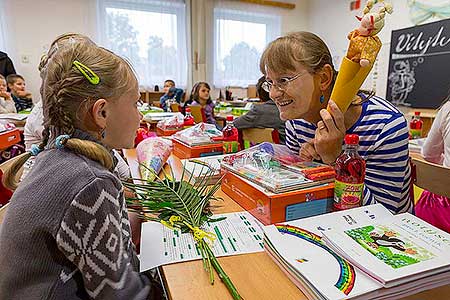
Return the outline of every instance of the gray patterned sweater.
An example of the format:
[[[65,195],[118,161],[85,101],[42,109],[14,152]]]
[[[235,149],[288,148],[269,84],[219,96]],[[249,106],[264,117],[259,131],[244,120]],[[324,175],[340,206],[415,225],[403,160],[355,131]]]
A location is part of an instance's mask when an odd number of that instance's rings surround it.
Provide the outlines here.
[[[0,228],[0,299],[112,299],[146,299],[151,290],[146,276],[138,274],[138,261],[131,240],[129,223],[122,185],[118,178],[99,164],[83,156],[77,155],[66,149],[51,149],[38,154],[34,167],[13,195],[4,222]],[[90,138],[78,132],[81,138]]]

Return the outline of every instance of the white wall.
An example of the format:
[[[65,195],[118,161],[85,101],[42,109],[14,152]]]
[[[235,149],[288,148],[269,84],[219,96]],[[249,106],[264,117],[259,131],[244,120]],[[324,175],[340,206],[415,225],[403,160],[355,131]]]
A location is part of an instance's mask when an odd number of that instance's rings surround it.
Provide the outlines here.
[[[95,16],[95,0],[5,0],[5,11],[7,27],[7,50],[14,63],[17,72],[25,77],[28,88],[32,93],[34,102],[40,99],[39,93],[40,83],[41,82],[37,68],[42,54],[47,50],[50,43],[59,35],[68,32],[76,32],[85,34],[91,37],[95,38],[96,23]],[[24,54],[29,58],[29,63],[23,63],[21,59]]]
[[[335,0],[331,1],[325,0],[310,0],[309,13],[310,17],[309,30],[319,35],[328,45],[337,63],[339,63],[345,54],[348,45],[347,34],[358,26],[358,22],[355,16],[357,15],[361,16],[362,7],[359,11],[349,11],[350,0]],[[378,70],[378,77],[375,83],[377,95],[385,98],[386,92],[387,76],[389,64],[389,57],[391,34],[392,30],[400,29],[413,26],[415,25],[409,20],[409,10],[406,0],[389,0],[393,5],[394,11],[392,15],[386,15],[385,20],[385,26],[379,35],[383,45],[378,57],[377,72]],[[368,88],[372,87],[371,78],[368,78],[363,86]]]

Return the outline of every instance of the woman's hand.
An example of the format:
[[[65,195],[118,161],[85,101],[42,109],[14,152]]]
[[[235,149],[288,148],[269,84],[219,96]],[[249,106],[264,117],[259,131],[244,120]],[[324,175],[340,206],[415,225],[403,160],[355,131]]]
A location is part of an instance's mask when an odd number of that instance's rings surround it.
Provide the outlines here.
[[[333,163],[342,151],[342,144],[346,131],[344,120],[344,116],[334,101],[330,100],[329,105],[331,113],[324,109],[319,112],[323,120],[318,122],[315,134],[314,145],[315,150],[325,164]]]
[[[314,147],[314,139],[313,139],[310,141],[302,144],[299,153],[299,155],[302,160],[308,161],[317,160],[321,160],[320,156],[317,153]]]

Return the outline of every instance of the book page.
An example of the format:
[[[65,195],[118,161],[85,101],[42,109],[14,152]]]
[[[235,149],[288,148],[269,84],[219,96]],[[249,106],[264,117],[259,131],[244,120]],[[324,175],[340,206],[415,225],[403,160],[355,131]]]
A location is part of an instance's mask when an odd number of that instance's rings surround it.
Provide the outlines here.
[[[373,276],[387,287],[397,285],[412,279],[408,277],[417,279],[449,269],[450,263],[450,234],[440,230],[408,213],[394,216],[384,222],[374,222],[349,230],[332,230],[325,233],[327,243],[356,265]]]
[[[147,222],[142,225],[141,241],[140,270],[142,272],[161,265],[192,260],[201,259],[200,251],[196,248],[196,243],[191,233],[183,233],[179,230],[172,230],[157,222]],[[238,213],[216,214],[214,218],[226,217],[225,220],[205,224],[202,229],[215,234],[216,238],[211,249],[217,257],[259,252],[263,252],[263,237],[260,223],[252,216],[247,212],[236,212]]]
[[[265,238],[268,242],[265,247],[271,247],[283,260],[289,267],[291,271],[308,290],[315,290],[328,299],[345,299],[374,291],[382,286],[362,272],[352,266],[345,260],[340,257],[322,241],[323,233],[336,228],[352,228],[361,224],[365,224],[369,221],[393,217],[391,213],[381,205],[377,204],[344,211],[337,212],[299,220],[272,225],[264,227]]]

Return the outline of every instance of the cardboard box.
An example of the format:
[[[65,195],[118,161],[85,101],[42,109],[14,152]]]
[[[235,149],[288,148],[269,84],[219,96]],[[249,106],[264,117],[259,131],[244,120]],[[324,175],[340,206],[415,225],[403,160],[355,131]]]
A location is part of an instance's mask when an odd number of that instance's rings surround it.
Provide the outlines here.
[[[0,133],[0,150],[6,149],[13,145],[21,141],[20,133],[19,129],[14,129],[12,130],[11,130]]]
[[[272,193],[257,185],[237,175],[223,169],[224,176],[221,187],[224,192],[265,225],[308,217],[325,213],[331,212],[333,204],[334,190],[334,183],[330,183],[311,188],[277,194]]]
[[[181,159],[185,159],[199,157],[210,156],[215,155],[219,155],[223,153],[223,146],[222,142],[218,143],[201,145],[197,146],[190,146],[176,139],[173,139],[173,154]]]

